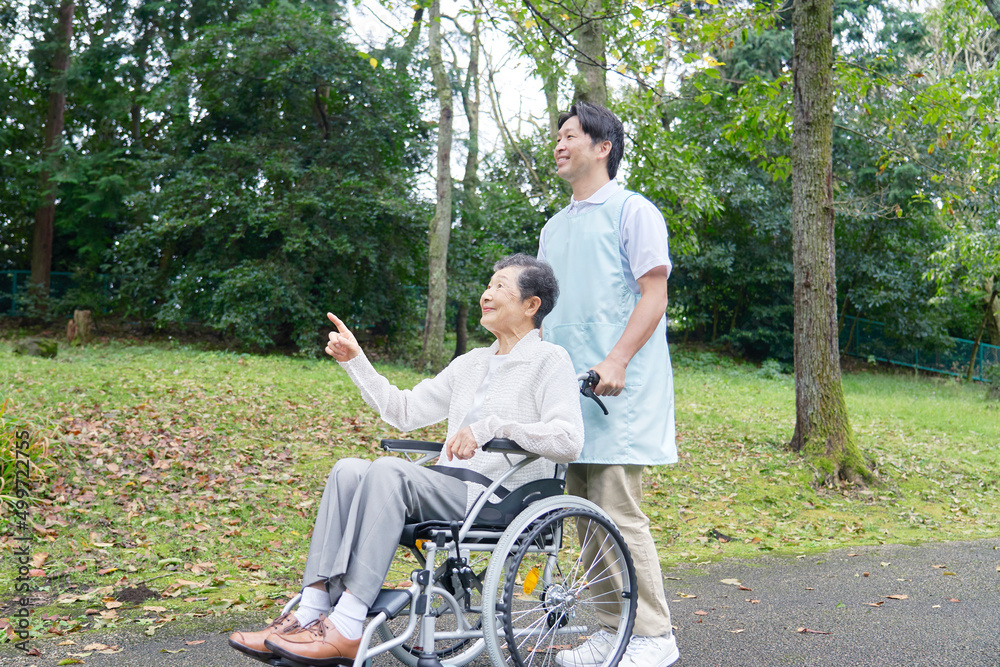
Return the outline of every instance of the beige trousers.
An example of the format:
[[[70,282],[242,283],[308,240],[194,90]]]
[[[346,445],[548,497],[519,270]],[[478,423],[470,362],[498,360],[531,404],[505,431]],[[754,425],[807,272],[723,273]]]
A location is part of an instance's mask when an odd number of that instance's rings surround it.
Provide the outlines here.
[[[640,508],[642,489],[641,481],[643,466],[580,464],[569,464],[565,486],[567,493],[586,498],[601,507],[614,521],[628,546],[636,571],[636,580],[639,594],[634,634],[641,636],[659,636],[669,634],[672,630],[669,610],[664,593],[662,575],[655,544],[649,529],[649,520]],[[599,554],[588,554],[588,558],[596,558]],[[617,629],[612,620],[607,623]],[[613,594],[604,593],[609,599]]]

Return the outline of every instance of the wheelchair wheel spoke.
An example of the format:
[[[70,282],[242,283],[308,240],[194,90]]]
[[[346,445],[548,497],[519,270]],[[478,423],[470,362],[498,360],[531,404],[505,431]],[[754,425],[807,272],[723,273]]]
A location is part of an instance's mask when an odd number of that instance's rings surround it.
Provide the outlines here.
[[[612,523],[603,515],[589,509],[571,508],[550,513],[530,525],[528,535],[512,543],[512,557],[508,557],[504,576],[500,619],[506,639],[504,662],[508,660],[516,667],[558,667],[558,652],[576,649],[601,628],[626,626],[626,631],[615,634],[617,646],[607,661],[617,660],[623,651],[635,614],[635,602],[632,596],[622,598],[622,586],[634,586],[634,574],[624,541]],[[559,540],[544,546],[546,536],[560,536]]]

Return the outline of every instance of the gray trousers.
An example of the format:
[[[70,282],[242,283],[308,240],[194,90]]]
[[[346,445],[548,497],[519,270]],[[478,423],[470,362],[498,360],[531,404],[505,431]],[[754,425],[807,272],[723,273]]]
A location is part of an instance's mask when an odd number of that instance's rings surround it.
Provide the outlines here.
[[[325,581],[332,607],[346,588],[371,608],[388,572],[405,524],[433,520],[464,520],[468,490],[464,482],[399,458],[385,457],[374,460],[344,459],[337,461],[328,477],[315,522],[302,587]]]

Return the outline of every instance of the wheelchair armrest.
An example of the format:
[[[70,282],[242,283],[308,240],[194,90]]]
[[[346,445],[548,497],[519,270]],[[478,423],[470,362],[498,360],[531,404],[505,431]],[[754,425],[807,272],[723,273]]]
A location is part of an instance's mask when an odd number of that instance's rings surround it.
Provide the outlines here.
[[[497,453],[509,453],[532,454],[519,446],[515,441],[504,438],[494,438],[483,445],[482,450]]]
[[[382,439],[380,442],[382,449],[388,452],[419,453],[439,453],[443,449],[444,443],[412,440]]]

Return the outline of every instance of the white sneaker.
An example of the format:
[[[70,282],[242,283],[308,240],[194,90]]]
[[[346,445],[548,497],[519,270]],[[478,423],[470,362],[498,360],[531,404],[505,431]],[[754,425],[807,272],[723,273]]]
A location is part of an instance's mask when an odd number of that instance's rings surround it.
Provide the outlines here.
[[[561,667],[598,667],[603,664],[605,660],[614,647],[615,635],[604,630],[600,630],[590,636],[588,640],[575,649],[559,651],[555,657],[555,663]]]
[[[674,635],[672,634],[654,637],[633,635],[618,667],[667,667],[678,660],[679,654]]]

